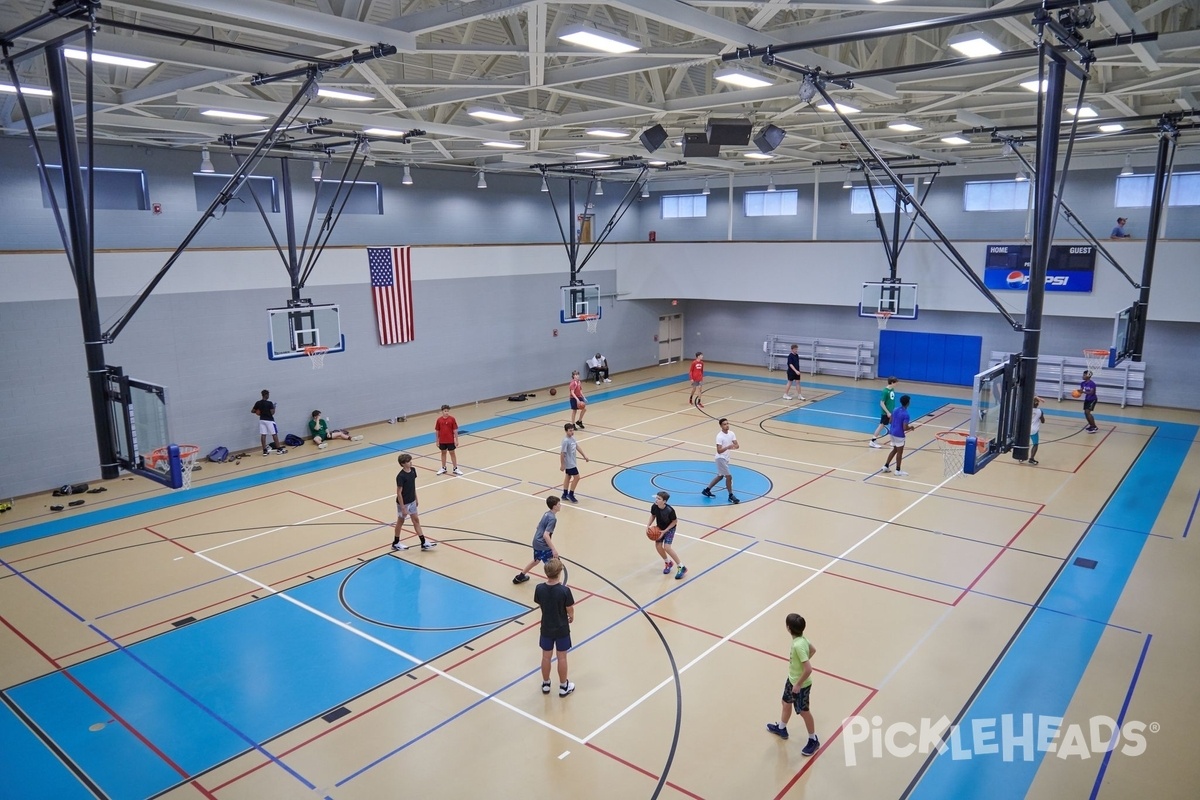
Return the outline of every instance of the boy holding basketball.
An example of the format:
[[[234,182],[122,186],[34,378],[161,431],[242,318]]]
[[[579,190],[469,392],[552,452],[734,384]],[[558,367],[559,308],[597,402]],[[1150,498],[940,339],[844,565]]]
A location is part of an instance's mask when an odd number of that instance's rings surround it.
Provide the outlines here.
[[[1085,430],[1089,433],[1095,433],[1099,430],[1092,414],[1098,399],[1097,394],[1097,386],[1093,379],[1093,373],[1089,371],[1084,371],[1079,391],[1083,396],[1083,411],[1087,424]]]
[[[557,650],[557,670],[559,681],[559,697],[566,697],[574,691],[575,686],[568,678],[568,652],[572,645],[569,626],[573,623],[574,611],[574,600],[570,589],[559,580],[563,570],[562,562],[556,557],[547,560],[545,567],[546,581],[535,588],[534,601],[541,609],[542,614],[539,645],[542,651],[541,668],[542,683],[541,687],[543,695],[551,692],[550,666],[553,655]]]
[[[575,438],[576,425],[567,422],[564,426],[565,435],[560,448],[560,470],[564,473],[563,492],[563,498],[574,503],[578,502],[574,492],[581,477],[577,465],[577,455],[587,461],[591,461],[579,446]]]
[[[702,409],[703,405],[701,401],[701,397],[704,377],[704,364],[702,352],[697,351],[694,360],[691,364],[689,370],[689,378],[691,382],[691,393],[689,399],[689,405],[693,404]]]
[[[437,542],[425,538],[419,521],[416,488],[416,471],[412,463],[412,455],[404,453],[397,458],[401,468],[396,477],[396,495],[397,517],[394,527],[394,538],[391,549],[402,551],[408,548],[400,542],[404,522],[406,518],[411,518],[414,529],[419,538],[421,550],[429,550],[436,546]]]
[[[767,730],[785,740],[789,738],[787,724],[794,710],[804,721],[809,738],[801,753],[805,757],[813,756],[821,745],[815,731],[815,723],[809,708],[810,692],[812,680],[811,657],[815,655],[815,650],[804,635],[806,623],[801,615],[792,613],[787,615],[785,623],[792,640],[789,656],[789,671],[783,694],[780,722],[767,724]]]
[[[677,526],[677,515],[674,509],[668,503],[670,495],[665,491],[658,491],[654,504],[650,508],[650,518],[648,530],[653,529],[659,531],[659,538],[654,541],[657,552],[664,562],[663,575],[669,575],[674,565],[678,563],[678,569],[675,576],[676,581],[683,579],[687,571],[676,551],[671,547]]]
[[[553,535],[556,524],[556,515],[560,507],[560,498],[551,495],[546,498],[548,511],[544,513],[539,522],[532,541],[533,558],[526,567],[513,578],[513,584],[519,584],[529,581],[528,573],[539,563],[547,563],[552,559],[557,559],[558,554],[553,542]]]
[[[571,423],[575,425],[580,429],[585,429],[583,422],[587,402],[582,392],[582,384],[579,371],[573,371],[569,388],[569,394],[571,410]],[[578,419],[575,418],[578,413]]]
[[[895,475],[907,477],[908,473],[902,470],[902,461],[905,444],[905,434],[913,429],[910,420],[908,409],[911,399],[907,394],[900,398],[900,407],[894,410],[891,416],[890,431],[892,450],[887,458],[882,472],[891,472],[892,458],[896,460]]]
[[[459,476],[463,475],[457,464],[456,450],[458,443],[458,426],[456,420],[450,413],[450,405],[442,404],[441,409],[441,414],[435,422],[435,430],[439,449],[441,453],[441,466],[436,475],[446,475],[447,452],[451,458],[454,475]]]

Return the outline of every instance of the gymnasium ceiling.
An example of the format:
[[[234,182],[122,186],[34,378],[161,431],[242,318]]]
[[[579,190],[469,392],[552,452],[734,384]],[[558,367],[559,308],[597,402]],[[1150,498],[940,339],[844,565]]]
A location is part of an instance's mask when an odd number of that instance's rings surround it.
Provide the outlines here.
[[[718,157],[689,159],[683,174],[712,176],[806,172],[814,162],[838,162],[858,150],[837,117],[798,100],[799,76],[752,60],[726,65],[719,57],[738,46],[792,43],[1019,4],[1020,0],[895,0],[810,0],[743,3],[726,0],[616,0],[574,3],[514,0],[103,0],[95,49],[156,62],[146,69],[96,64],[97,136],[103,141],[196,149],[230,132],[253,132],[268,123],[237,123],[201,116],[205,108],[258,113],[273,119],[296,92],[298,80],[251,86],[253,74],[283,72],[313,58],[337,58],[380,42],[395,45],[397,54],[334,70],[322,76],[320,87],[369,95],[366,103],[319,97],[306,107],[301,118],[329,117],[342,130],[422,128],[429,133],[408,145],[379,140],[371,146],[375,160],[422,165],[444,163],[498,170],[576,159],[579,152],[646,155],[637,134],[658,123],[671,137],[652,158],[681,159],[677,142],[684,132],[702,132],[710,116],[750,118],[756,130],[771,122],[788,135],[768,162],[745,158],[756,147],[724,147]],[[959,163],[1002,159],[1002,147],[984,133],[956,146],[940,139],[968,128],[1016,125],[1032,134],[1037,96],[1019,84],[1036,77],[1037,63],[1031,59],[933,69],[859,80],[851,90],[830,88],[837,100],[861,110],[852,119],[886,156],[916,155]],[[1096,121],[1200,109],[1200,0],[1109,0],[1095,4],[1096,24],[1082,35],[1094,41],[1130,31],[1159,33],[1157,42],[1099,49],[1085,100],[1099,116],[1081,122],[1080,132],[1095,133]],[[789,52],[786,60],[836,73],[932,62],[957,56],[946,39],[974,28],[1007,51],[1031,48],[1037,33],[1027,15]],[[641,49],[625,55],[606,55],[559,40],[560,31],[582,23],[632,39]],[[1123,159],[1128,151],[1152,151],[1156,140],[1148,135],[1080,140],[1075,152]],[[0,31],[7,31],[52,9],[52,0],[0,0]],[[714,80],[714,71],[735,66],[771,81],[765,88],[741,88]],[[7,135],[25,136],[20,106],[9,92],[0,96],[0,116]],[[59,20],[17,40],[11,53],[78,28],[79,23]],[[188,43],[102,24],[107,19],[219,40]],[[36,57],[18,67],[23,85],[47,86],[45,63]],[[47,131],[53,123],[47,99],[28,96],[35,124]],[[521,116],[519,122],[486,122],[467,113],[480,106]],[[77,104],[82,97],[84,61],[68,61]],[[221,41],[295,54],[293,59],[223,47]],[[886,126],[901,117],[922,128],[900,133]],[[626,139],[603,139],[588,134],[594,128],[623,132]],[[521,149],[497,151],[484,142],[518,143]],[[1068,81],[1066,105],[1073,107],[1078,82]],[[1200,132],[1183,132],[1180,146],[1193,146]]]

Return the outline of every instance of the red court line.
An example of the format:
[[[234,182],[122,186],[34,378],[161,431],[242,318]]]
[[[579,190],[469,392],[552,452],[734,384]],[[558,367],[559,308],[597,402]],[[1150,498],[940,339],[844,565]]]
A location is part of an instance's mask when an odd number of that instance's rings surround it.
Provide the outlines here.
[[[996,553],[983,569],[968,585],[950,605],[956,606],[971,592],[973,588],[984,576],[990,569],[1013,544],[1041,513],[1045,507],[1043,503],[1004,545],[1000,547]]]
[[[70,681],[86,696],[135,737],[149,750],[180,775],[186,782],[192,784],[203,796],[216,800],[216,796],[197,782],[180,766],[158,748],[151,741],[92,692],[72,674],[33,642],[0,614],[0,621],[27,645]]]
[[[831,468],[823,473],[819,474],[787,491],[777,497],[772,497],[768,498],[767,502],[754,508],[705,534],[699,539],[706,539],[707,537],[732,526],[751,515],[758,512],[772,504],[785,498],[789,495],[811,484],[824,477],[830,475],[837,470]]]
[[[189,554],[194,555],[195,551],[191,549],[179,542],[154,530],[153,528],[147,526],[143,529],[164,541],[180,548]]]
[[[634,764],[614,754],[609,752],[590,742],[587,742],[586,746],[657,781],[661,776]],[[696,794],[670,781],[664,783],[679,792],[697,800],[705,800],[702,796]]]
[[[1075,469],[1076,474],[1097,451],[1102,444],[1106,441],[1108,437],[1116,431],[1115,427],[1105,432],[1099,441],[1083,459]]]
[[[846,720],[838,725],[833,734],[824,743],[814,756],[810,757],[804,765],[779,792],[773,800],[779,800],[784,797],[805,772],[828,750],[830,745],[840,736],[843,731]],[[849,716],[858,716],[864,707],[873,699],[878,691],[873,689],[870,693]]]
[[[855,582],[892,592],[942,605],[951,606],[955,604],[950,602],[902,590],[881,584],[828,571],[825,571],[825,575]],[[916,579],[923,582],[927,579],[920,578]],[[839,561],[842,559],[834,559]]]

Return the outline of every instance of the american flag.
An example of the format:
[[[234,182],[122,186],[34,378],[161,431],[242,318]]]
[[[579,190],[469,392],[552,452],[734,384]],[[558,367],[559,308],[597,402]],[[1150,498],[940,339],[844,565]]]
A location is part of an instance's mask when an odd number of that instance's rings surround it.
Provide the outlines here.
[[[367,248],[373,301],[380,343],[384,345],[409,342],[415,338],[413,312],[411,276],[411,247]]]

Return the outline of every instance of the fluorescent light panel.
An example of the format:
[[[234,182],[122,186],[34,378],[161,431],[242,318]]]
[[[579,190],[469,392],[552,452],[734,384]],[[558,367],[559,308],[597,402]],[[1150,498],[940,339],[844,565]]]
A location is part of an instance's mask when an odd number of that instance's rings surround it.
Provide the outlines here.
[[[368,102],[376,99],[374,95],[335,89],[319,88],[318,95],[322,97],[359,102]]]
[[[1084,104],[1077,109],[1064,107],[1064,111],[1069,115],[1076,116],[1080,119],[1098,118],[1099,114],[1098,111],[1090,105]]]
[[[157,66],[157,62],[116,55],[107,54],[93,51],[92,57],[93,63],[102,63],[136,69],[147,69]],[[71,48],[64,48],[64,55],[68,58],[87,61],[87,51]]]
[[[960,136],[954,135],[943,137],[942,136],[941,141],[948,144],[955,145],[961,145],[970,144],[970,140]]]
[[[632,41],[611,33],[605,32],[583,25],[573,25],[562,29],[558,35],[559,39],[579,46],[614,54],[634,52],[641,49],[640,45]]]
[[[392,129],[380,128],[367,128],[363,130],[363,134],[384,137],[400,137],[405,136],[406,132]]]
[[[200,113],[205,116],[229,119],[243,121],[252,121],[254,122],[266,120],[268,116],[246,113],[212,109],[206,109]]]
[[[525,143],[504,141],[483,141],[483,146],[501,149],[522,149],[525,147]]]
[[[43,88],[25,86],[21,86],[21,93],[25,95],[32,96],[50,97],[54,95],[51,90]],[[15,86],[8,84],[0,84],[0,92],[16,94],[17,90]]]
[[[481,119],[498,122],[515,122],[523,120],[525,118],[518,114],[485,107],[473,107],[468,110],[468,115]]]
[[[923,130],[920,126],[906,120],[897,120],[888,124],[888,127],[899,132],[913,132]]]
[[[1108,123],[1099,125],[1098,128],[1101,132],[1112,133],[1118,132],[1124,130],[1124,126],[1119,123]]]
[[[770,154],[766,154],[756,151],[743,152],[743,156],[748,159],[765,160],[769,160],[774,158],[774,156]]]
[[[586,131],[587,135],[602,138],[620,139],[629,138],[630,134],[626,131],[622,131],[609,129],[591,129]]]
[[[714,79],[718,81],[745,88],[759,88],[772,85],[772,81],[767,80],[754,74],[735,69],[722,69],[714,72]]]
[[[1035,78],[1020,83],[1021,87],[1027,90],[1035,93],[1039,91],[1039,81]],[[1040,91],[1046,91],[1048,84],[1048,79],[1043,79],[1041,82]]]
[[[578,157],[592,159],[607,158],[607,154],[591,151],[578,151],[574,154]]]
[[[969,31],[950,37],[947,41],[947,45],[952,49],[968,57],[974,58],[999,54],[1002,50],[988,38],[974,31]]]
[[[860,113],[860,109],[849,105],[838,103],[836,106],[837,110],[847,115]],[[826,103],[821,103],[816,106],[817,109],[828,113],[834,111],[834,107]]]

